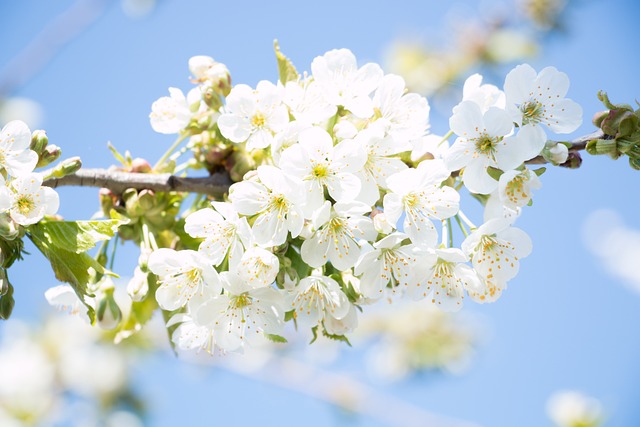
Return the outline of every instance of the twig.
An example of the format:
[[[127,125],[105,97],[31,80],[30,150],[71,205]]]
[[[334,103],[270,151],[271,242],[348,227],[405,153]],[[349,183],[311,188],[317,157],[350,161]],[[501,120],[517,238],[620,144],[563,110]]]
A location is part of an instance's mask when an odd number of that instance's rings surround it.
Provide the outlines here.
[[[129,188],[141,190],[148,189],[158,192],[167,192],[171,191],[186,192],[216,196],[221,196],[226,193],[232,182],[226,173],[217,173],[207,177],[192,178],[188,177],[178,177],[168,173],[160,174],[131,173],[105,169],[82,169],[77,172],[61,178],[49,178],[43,184],[53,188],[64,186],[73,186],[107,188],[115,193],[120,194]]]

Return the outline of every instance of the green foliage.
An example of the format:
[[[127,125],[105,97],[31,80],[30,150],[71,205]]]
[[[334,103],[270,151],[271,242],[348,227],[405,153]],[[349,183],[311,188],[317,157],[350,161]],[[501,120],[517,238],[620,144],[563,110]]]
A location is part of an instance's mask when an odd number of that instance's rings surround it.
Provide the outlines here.
[[[14,290],[13,286],[9,283],[7,283],[7,291],[0,299],[0,319],[7,320],[11,315],[15,302],[13,295]]]
[[[283,337],[279,335],[273,334],[265,334],[265,337],[269,340],[276,343],[287,343],[288,341]]]
[[[290,59],[285,56],[281,51],[277,40],[274,40],[274,48],[278,66],[278,70],[279,78],[280,82],[284,85],[289,81],[295,81],[299,78],[299,74]]]
[[[70,221],[50,221],[44,220],[29,227],[27,234],[34,244],[50,262],[56,278],[71,285],[77,295],[87,308],[90,319],[95,321],[95,313],[93,308],[86,304],[84,296],[92,296],[87,286],[94,280],[96,274],[111,274],[97,261],[85,252],[94,247],[97,242],[113,237],[118,227],[124,222],[117,220],[68,222]]]

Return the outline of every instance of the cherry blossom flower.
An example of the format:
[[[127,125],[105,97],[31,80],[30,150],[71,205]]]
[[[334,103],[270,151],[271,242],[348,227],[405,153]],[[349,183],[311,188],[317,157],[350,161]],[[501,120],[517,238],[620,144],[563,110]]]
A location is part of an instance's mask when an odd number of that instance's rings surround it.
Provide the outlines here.
[[[213,201],[212,206],[216,209],[205,208],[190,214],[185,221],[185,232],[196,238],[203,238],[204,240],[199,247],[199,251],[209,258],[212,264],[216,266],[221,264],[228,254],[230,267],[234,268],[239,261],[244,251],[243,245],[249,245],[252,240],[251,231],[245,218],[240,218],[237,212],[230,203],[217,202]]]
[[[15,120],[6,124],[0,132],[0,170],[5,169],[11,176],[22,176],[31,173],[34,169],[38,160],[38,154],[30,149],[31,137],[31,133],[25,122]]]
[[[158,276],[159,287],[156,292],[156,298],[160,307],[166,310],[176,310],[186,305],[194,296],[208,292],[216,293],[221,291],[221,284],[218,274],[204,256],[198,252],[190,250],[177,251],[166,248],[162,248],[151,253],[148,263],[149,269]]]
[[[291,115],[298,121],[309,125],[322,124],[337,113],[337,106],[329,103],[325,98],[320,85],[316,82],[309,79],[298,81],[289,81],[284,85],[283,100],[285,104],[289,107]]]
[[[196,324],[205,326],[211,330],[217,346],[228,352],[243,352],[245,345],[254,345],[265,339],[264,334],[281,334],[284,326],[284,300],[282,295],[272,288],[266,287],[256,289],[251,287],[235,274],[225,272],[220,275],[225,292],[210,299],[201,305],[195,313]]]
[[[277,167],[265,165],[257,168],[258,181],[246,181],[234,184],[230,189],[229,198],[238,212],[244,215],[256,215],[252,229],[255,242],[260,245],[267,246],[277,246],[282,244],[286,241],[289,231],[294,239],[301,233],[304,222],[304,216],[301,208],[305,200],[302,180],[285,174]]]
[[[173,134],[181,132],[190,123],[192,115],[190,105],[200,100],[200,89],[196,88],[192,89],[186,97],[180,89],[169,87],[170,97],[161,97],[152,104],[152,111],[149,116],[152,128],[158,133],[167,134]]]
[[[479,74],[474,74],[469,77],[466,80],[463,87],[463,101],[471,101],[477,104],[484,113],[491,107],[497,107],[504,110],[506,104],[505,93],[493,85],[487,84],[482,84],[483,77]]]
[[[556,133],[564,134],[574,132],[582,123],[582,108],[574,101],[565,97],[569,88],[569,79],[566,74],[553,67],[546,67],[538,74],[529,64],[523,64],[516,67],[507,74],[504,85],[507,101],[507,109],[516,123],[520,126],[531,126],[550,129]]]
[[[424,261],[413,244],[402,244],[409,238],[406,234],[397,232],[389,235],[374,244],[373,248],[369,247],[364,248],[354,268],[354,274],[360,277],[360,292],[365,298],[378,299],[384,296],[384,291],[390,283],[392,292],[396,292],[396,287],[409,288],[417,286],[422,278],[416,272],[416,267]]]
[[[288,112],[286,107],[282,102],[281,96],[277,88],[273,83],[264,80],[259,82],[255,90],[244,84],[234,86],[226,100],[225,112],[219,117],[217,123],[223,136],[236,143],[246,142],[247,150],[266,148],[274,142],[274,134],[283,131],[288,121]]]
[[[332,278],[320,275],[312,275],[301,280],[297,287],[289,295],[287,299],[288,308],[294,310],[294,315],[296,320],[301,328],[312,328],[321,324],[326,318],[332,318],[337,320],[344,319],[349,313],[351,305],[346,295],[341,289],[339,284]]]
[[[528,235],[520,229],[511,227],[511,221],[499,218],[489,220],[469,235],[462,244],[462,249],[471,259],[474,268],[483,279],[498,284],[505,282],[515,277],[519,269],[519,260],[529,255],[532,249],[532,244]]]
[[[487,173],[488,166],[503,170],[514,169],[523,162],[539,154],[544,147],[546,137],[539,135],[535,129],[529,128],[520,129],[517,136],[511,135],[513,128],[513,123],[506,111],[493,107],[483,113],[480,107],[473,101],[464,101],[453,108],[453,114],[450,120],[450,127],[459,137],[445,155],[445,162],[450,171],[465,168],[462,176],[465,186],[472,192],[482,194],[488,194],[497,188],[498,182]]]
[[[456,248],[444,248],[433,250],[426,256],[420,266],[420,273],[425,277],[415,286],[407,287],[407,294],[414,299],[419,299],[430,296],[433,304],[446,311],[458,311],[462,306],[464,291],[470,289],[474,291],[481,287],[480,279],[472,268],[465,264],[467,258],[461,250]]]
[[[248,285],[254,288],[264,287],[272,284],[275,280],[279,270],[280,265],[277,257],[271,252],[258,247],[254,247],[247,250],[243,255],[237,270],[239,277]]]
[[[513,170],[505,172],[500,176],[499,183],[499,194],[501,202],[510,209],[515,209],[526,205],[532,200],[532,191],[541,188],[542,184],[535,172],[525,168],[523,171]]]
[[[399,152],[411,150],[410,141],[417,139],[426,134],[429,128],[429,116],[430,108],[427,99],[415,93],[406,93],[404,79],[398,75],[389,74],[384,76],[373,97],[375,120],[370,126],[379,127],[384,131],[385,136],[390,136]]]
[[[403,212],[406,214],[403,224],[404,232],[408,234],[413,243],[434,247],[437,241],[437,232],[430,218],[445,219],[455,215],[459,209],[459,193],[452,188],[440,184],[449,177],[450,173],[441,160],[427,160],[422,162],[414,169],[408,169],[390,176],[387,180],[389,191],[383,199],[384,210],[387,220],[392,224],[396,225]]]
[[[329,260],[336,269],[343,271],[353,267],[358,259],[360,248],[358,244],[358,239],[373,240],[378,235],[373,226],[372,219],[363,215],[371,210],[369,206],[359,202],[343,203],[336,203],[332,208],[328,200],[318,214],[316,226],[317,230],[312,237],[304,241],[301,247],[301,255],[303,260],[312,267],[319,267],[323,265]]]
[[[39,222],[46,215],[54,215],[57,211],[59,207],[59,195],[51,188],[42,186],[42,174],[33,173],[13,179],[10,183],[10,202],[11,206],[9,210],[10,215],[13,220],[20,225],[27,226]]]
[[[355,173],[362,169],[367,159],[366,154],[362,146],[352,140],[345,140],[339,143],[334,148],[331,136],[324,129],[313,127],[301,132],[299,138],[299,143],[285,150],[282,154],[279,166],[286,172],[298,177],[304,181],[307,198],[304,211],[306,218],[310,218],[311,214],[322,206],[325,200],[324,195],[324,188],[327,187],[329,194],[335,201],[340,202],[354,200],[359,193],[362,185]]]
[[[374,112],[372,100],[369,96],[378,86],[383,76],[383,70],[376,64],[370,63],[358,68],[355,57],[351,51],[347,49],[330,50],[322,56],[316,57],[311,64],[311,68],[314,80],[319,86],[326,100],[332,105],[344,107],[359,118],[370,118]]]

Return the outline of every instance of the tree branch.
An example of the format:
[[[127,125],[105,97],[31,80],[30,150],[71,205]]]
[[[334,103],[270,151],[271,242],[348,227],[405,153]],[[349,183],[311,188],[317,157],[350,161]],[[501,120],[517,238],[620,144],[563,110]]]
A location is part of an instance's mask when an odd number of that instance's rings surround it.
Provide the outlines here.
[[[158,192],[167,192],[171,191],[196,193],[219,197],[227,192],[232,182],[227,173],[216,173],[208,177],[180,177],[169,174],[157,174],[131,173],[105,169],[82,169],[77,172],[61,178],[50,178],[44,181],[44,185],[54,188],[64,186],[78,186],[107,188],[115,193],[119,194],[128,188],[140,189],[148,189]],[[591,134],[580,137],[572,141],[572,146],[568,151],[573,152],[584,150],[588,141],[608,138],[599,130]],[[528,164],[542,164],[547,163],[543,156],[538,156],[526,162]]]
[[[172,191],[204,194],[214,196],[221,196],[226,193],[232,182],[226,173],[217,173],[207,177],[200,177],[196,178],[175,176],[168,173],[160,174],[132,173],[105,169],[82,169],[77,172],[61,178],[49,178],[42,184],[54,188],[65,186],[77,186],[107,188],[115,193],[120,194],[130,187],[138,190],[149,189],[158,192],[168,192]]]

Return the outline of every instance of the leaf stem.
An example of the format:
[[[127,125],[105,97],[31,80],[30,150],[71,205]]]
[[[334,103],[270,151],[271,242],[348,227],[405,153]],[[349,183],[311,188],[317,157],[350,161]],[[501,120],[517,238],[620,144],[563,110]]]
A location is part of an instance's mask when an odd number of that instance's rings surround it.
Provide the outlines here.
[[[158,161],[153,168],[154,170],[158,170],[166,161],[173,152],[182,142],[187,136],[187,133],[182,133],[163,155]]]

